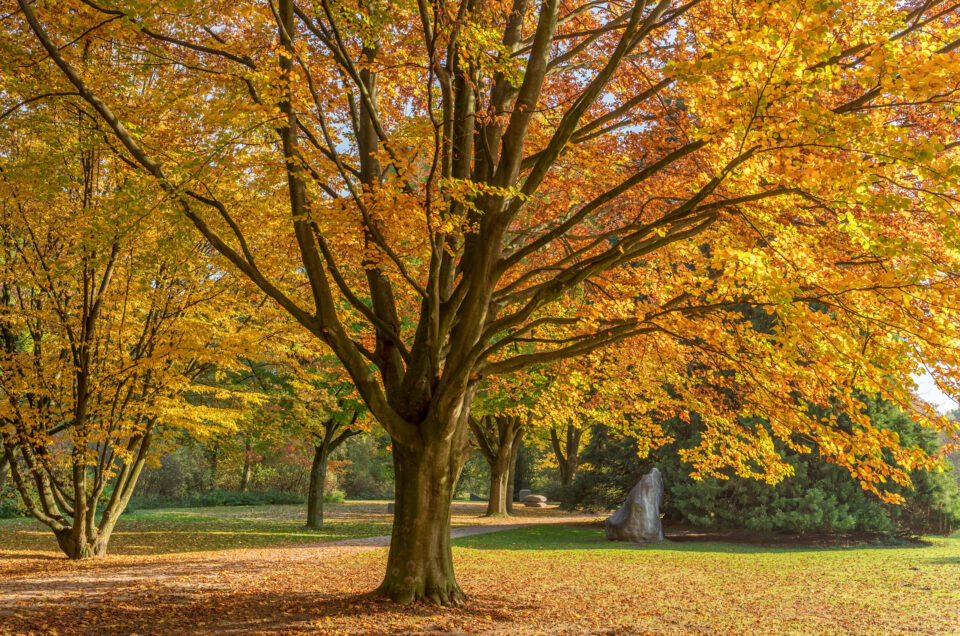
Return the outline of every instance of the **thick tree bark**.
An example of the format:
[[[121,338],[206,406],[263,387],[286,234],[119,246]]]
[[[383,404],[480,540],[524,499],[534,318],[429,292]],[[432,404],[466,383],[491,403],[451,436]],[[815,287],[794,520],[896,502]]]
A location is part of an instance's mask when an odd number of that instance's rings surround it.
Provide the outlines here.
[[[454,435],[453,440],[441,438],[427,441],[416,447],[395,445],[393,453],[396,483],[394,522],[385,578],[376,593],[401,603],[405,603],[415,600],[428,600],[441,605],[461,605],[465,598],[455,579],[452,558],[450,531],[450,513],[453,491],[466,457],[462,436]]]
[[[328,451],[326,445],[322,444],[314,447],[315,451],[311,468],[308,494],[307,527],[312,528],[322,528],[324,521],[323,506],[327,469]]]
[[[9,462],[4,454],[0,453],[0,489],[4,486],[9,468]]]
[[[72,560],[80,560],[106,556],[110,533],[97,533],[93,539],[86,535],[77,535],[71,527],[62,531],[56,531],[55,535],[59,546],[66,556]]]

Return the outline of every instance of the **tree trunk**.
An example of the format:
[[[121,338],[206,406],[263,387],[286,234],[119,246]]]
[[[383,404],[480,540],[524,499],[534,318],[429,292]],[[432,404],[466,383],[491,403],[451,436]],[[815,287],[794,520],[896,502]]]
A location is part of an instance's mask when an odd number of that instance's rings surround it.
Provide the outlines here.
[[[514,514],[513,506],[515,495],[516,469],[520,448],[522,444],[522,437],[514,445],[510,458],[508,475],[505,502],[505,507],[507,514]]]
[[[0,446],[0,490],[4,486],[9,468],[9,462],[6,456],[2,451],[2,446]]]
[[[323,499],[326,479],[327,455],[325,447],[316,445],[310,475],[310,481],[308,493],[307,516],[307,528],[321,528],[324,522],[323,513]]]
[[[555,429],[551,429],[550,434],[552,447],[557,460],[560,474],[561,486],[568,486],[572,483],[579,465],[579,450],[583,429],[573,425],[567,425],[565,439],[566,453],[562,447],[560,439]]]
[[[109,539],[109,534],[98,533],[96,538],[92,540],[84,535],[76,537],[72,527],[55,533],[58,545],[67,557],[73,560],[80,560],[106,556]]]
[[[396,483],[394,520],[385,578],[376,593],[399,603],[407,603],[414,600],[428,600],[440,605],[461,605],[465,598],[456,581],[453,568],[450,532],[450,513],[453,490],[464,461],[464,453],[461,446],[448,439],[426,441],[416,449],[395,444],[393,451]]]
[[[559,462],[560,482],[562,486],[566,487],[572,483],[575,470],[570,465],[567,460]]]
[[[215,443],[207,450],[210,469],[210,489],[211,491],[216,489],[218,470],[218,457],[219,445]]]
[[[245,447],[244,460],[239,487],[239,492],[242,493],[246,492],[249,482],[251,470],[251,460],[252,446],[250,440],[245,440]]]
[[[511,469],[516,456],[516,450],[523,433],[523,425],[519,416],[495,415],[486,415],[482,419],[470,418],[469,425],[473,432],[476,444],[490,467],[491,478],[486,516],[506,516],[508,512],[508,502],[512,497],[512,487],[508,487]]]
[[[505,516],[507,513],[507,505],[509,470],[508,461],[511,454],[509,451],[505,452],[501,451],[494,463],[490,465],[491,473],[491,482],[486,516]],[[502,462],[501,460],[502,455],[505,455]]]

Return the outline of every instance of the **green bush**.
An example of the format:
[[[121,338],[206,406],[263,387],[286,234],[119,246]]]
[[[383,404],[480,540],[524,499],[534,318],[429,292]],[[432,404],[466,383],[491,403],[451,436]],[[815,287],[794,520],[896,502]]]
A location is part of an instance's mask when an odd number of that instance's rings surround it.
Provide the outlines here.
[[[14,493],[6,491],[0,492],[0,519],[5,518],[16,518],[30,515],[18,496]]]
[[[303,496],[296,493],[286,493],[274,491],[264,492],[235,492],[218,490],[181,497],[158,496],[132,498],[126,510],[135,510],[190,507],[243,506],[304,504],[305,500]],[[336,493],[329,493],[324,500],[329,501],[329,496]]]
[[[20,496],[10,478],[5,475],[0,475],[0,518],[14,518],[28,516],[29,513],[23,504]],[[33,492],[33,488],[32,484],[28,484],[28,488]]]
[[[346,495],[344,491],[339,489],[334,489],[328,491],[324,493],[323,500],[327,503],[343,503],[346,499]]]
[[[350,499],[394,499],[394,477],[392,457],[389,450],[390,438],[386,435],[358,435],[341,446],[335,451],[332,459],[347,462],[346,468],[339,477],[339,485]]]
[[[798,454],[783,448],[779,449],[795,473],[775,486],[734,476],[726,480],[712,478],[696,481],[689,477],[690,468],[678,459],[676,449],[696,445],[699,434],[693,429],[683,430],[671,421],[676,442],[659,449],[643,460],[638,457],[636,440],[599,428],[583,453],[583,464],[574,483],[563,492],[562,501],[567,508],[611,509],[620,506],[631,487],[655,464],[663,474],[666,491],[663,510],[667,519],[707,529],[744,528],[763,534],[782,532],[809,533],[947,534],[960,526],[960,495],[952,470],[941,473],[918,471],[911,473],[914,488],[893,488],[907,499],[903,505],[888,505],[861,488],[845,469],[825,462],[815,454]],[[928,452],[934,452],[940,447],[936,434],[919,426],[891,405],[871,402],[868,406],[874,425],[896,431],[905,445],[918,445]]]

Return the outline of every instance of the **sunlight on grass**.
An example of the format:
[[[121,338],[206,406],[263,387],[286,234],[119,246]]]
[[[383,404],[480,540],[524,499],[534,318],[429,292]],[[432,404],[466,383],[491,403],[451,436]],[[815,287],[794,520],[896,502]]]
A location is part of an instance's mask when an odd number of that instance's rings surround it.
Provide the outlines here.
[[[135,511],[123,516],[118,524],[110,543],[110,553],[115,555],[174,553],[317,543],[389,534],[391,527],[390,515],[353,512],[342,514],[332,510],[323,529],[308,529],[304,527],[305,517],[303,506],[264,506],[241,509],[226,507]],[[58,552],[51,532],[32,518],[0,520],[0,549]]]
[[[681,631],[833,633],[874,633],[895,632],[959,633],[960,616],[960,537],[930,537],[925,545],[897,544],[868,544],[852,546],[768,546],[707,542],[668,542],[644,547],[606,540],[602,529],[541,526],[455,540],[455,558],[460,578],[480,587],[528,598],[535,589],[535,599],[559,617],[573,614],[559,603],[590,608],[582,613],[617,631],[665,630],[668,624]]]

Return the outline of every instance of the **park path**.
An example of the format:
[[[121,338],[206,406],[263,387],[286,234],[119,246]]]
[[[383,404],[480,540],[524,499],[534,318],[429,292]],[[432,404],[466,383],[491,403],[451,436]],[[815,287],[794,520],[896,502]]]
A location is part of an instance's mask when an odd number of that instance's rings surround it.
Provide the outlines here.
[[[358,547],[370,549],[390,546],[391,539],[390,535],[374,536],[310,544],[302,544],[293,547],[305,548],[322,547]],[[511,524],[493,524],[457,527],[451,529],[451,538],[455,539],[477,535],[516,529],[530,525],[543,525],[541,524],[519,523]],[[583,519],[575,518],[568,520],[573,522],[589,520],[593,517],[584,517]]]

